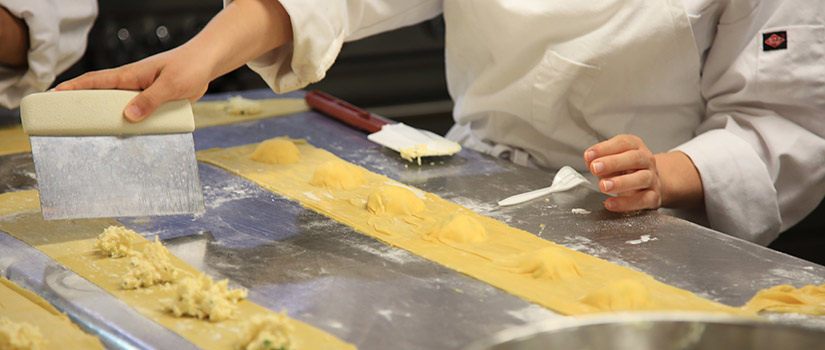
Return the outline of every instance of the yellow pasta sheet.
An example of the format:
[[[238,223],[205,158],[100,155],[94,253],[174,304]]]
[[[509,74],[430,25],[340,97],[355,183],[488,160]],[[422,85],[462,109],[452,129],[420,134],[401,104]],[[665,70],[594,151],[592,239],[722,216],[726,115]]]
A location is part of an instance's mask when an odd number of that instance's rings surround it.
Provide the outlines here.
[[[652,276],[565,248],[531,234],[478,214],[435,195],[406,186],[384,176],[359,168],[364,175],[365,183],[352,189],[338,189],[314,186],[309,183],[319,165],[340,159],[331,153],[302,142],[294,141],[302,156],[298,163],[285,165],[260,163],[250,159],[258,144],[254,144],[225,149],[214,149],[198,152],[198,160],[216,165],[255,182],[265,188],[288,198],[351,227],[357,231],[413,253],[490,284],[525,299],[566,315],[575,315],[620,310],[682,310],[748,315],[754,312],[731,307],[699,297],[687,291],[657,281]],[[425,206],[423,211],[413,215],[375,214],[366,209],[367,198],[380,187],[388,185],[408,187],[423,201]],[[432,238],[450,218],[455,218],[459,214],[483,225],[487,238],[474,243]],[[541,254],[546,252],[563,257],[562,266],[554,266],[553,257],[545,259]],[[578,275],[565,273],[565,269],[578,271]]]
[[[48,302],[37,295],[4,278],[0,278],[0,319],[5,318],[17,323],[25,323],[36,327],[42,339],[44,349],[103,349],[102,343],[95,337],[87,334],[70,321],[66,315],[61,313]]]
[[[196,128],[201,128],[242,122],[292,114],[303,112],[308,110],[309,108],[303,99],[280,98],[276,99],[246,100],[254,104],[261,110],[255,113],[239,114],[230,113],[228,107],[229,101],[220,101],[198,102],[192,105]]]
[[[110,225],[120,225],[116,221],[109,219],[62,220],[44,221],[39,210],[39,199],[35,191],[22,191],[0,194],[0,229],[36,248],[81,276],[101,287],[145,316],[179,334],[196,345],[205,349],[233,349],[238,347],[243,330],[240,326],[243,321],[256,315],[274,312],[247,300],[241,301],[234,317],[230,320],[215,322],[186,317],[180,318],[164,311],[164,303],[171,301],[175,294],[174,285],[157,285],[141,289],[127,290],[120,287],[122,276],[128,268],[129,258],[111,259],[93,248],[98,235]],[[291,320],[295,328],[294,337],[299,348],[312,349],[355,349],[352,345],[344,342],[325,332],[296,320]],[[172,264],[180,270],[195,276],[197,270],[172,255]],[[132,245],[135,250],[142,251],[145,244],[150,241],[140,236]]]

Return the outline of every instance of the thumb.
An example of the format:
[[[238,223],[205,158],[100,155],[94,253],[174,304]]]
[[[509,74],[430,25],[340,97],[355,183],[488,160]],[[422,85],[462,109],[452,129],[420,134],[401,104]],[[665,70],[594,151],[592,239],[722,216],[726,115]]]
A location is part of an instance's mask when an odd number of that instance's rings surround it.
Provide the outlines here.
[[[124,117],[131,122],[136,123],[141,121],[152,115],[157,108],[163,103],[171,100],[171,94],[169,90],[162,82],[156,81],[156,82],[140,93],[136,96],[128,103],[123,112]]]

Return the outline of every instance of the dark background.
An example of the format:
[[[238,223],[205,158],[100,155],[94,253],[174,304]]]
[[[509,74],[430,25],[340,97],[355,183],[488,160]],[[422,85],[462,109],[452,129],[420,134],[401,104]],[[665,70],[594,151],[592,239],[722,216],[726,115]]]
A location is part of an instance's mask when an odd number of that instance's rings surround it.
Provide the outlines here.
[[[323,81],[312,85],[306,89],[319,89],[378,114],[416,126],[432,130],[443,134],[452,123],[451,111],[452,104],[447,93],[444,68],[444,27],[442,17],[422,23],[346,44],[337,60]],[[99,0],[99,15],[89,35],[87,51],[80,61],[58,77],[56,84],[88,71],[120,66],[181,45],[197,33],[223,6],[221,0],[149,0],[145,1]],[[244,66],[210,83],[209,93],[268,88],[259,76]]]

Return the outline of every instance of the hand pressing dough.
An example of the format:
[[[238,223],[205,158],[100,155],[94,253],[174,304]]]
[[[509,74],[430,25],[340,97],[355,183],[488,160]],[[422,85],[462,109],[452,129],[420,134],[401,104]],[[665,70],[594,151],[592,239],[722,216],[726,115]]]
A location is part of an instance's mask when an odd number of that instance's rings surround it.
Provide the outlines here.
[[[607,311],[618,311],[641,310],[647,309],[651,306],[649,302],[651,299],[650,292],[646,286],[639,281],[628,279],[621,279],[608,282],[605,286],[593,292],[582,298],[582,302]]]
[[[497,263],[508,268],[517,273],[526,274],[536,279],[563,280],[582,276],[578,266],[572,257],[562,249],[555,247],[546,247],[523,255],[515,259],[498,261]]]
[[[485,227],[480,224],[477,220],[470,216],[465,214],[455,214],[450,217],[426,236],[424,238],[427,240],[436,240],[445,243],[479,243],[487,240],[487,235]]]
[[[309,183],[314,186],[336,189],[350,190],[365,184],[366,182],[362,171],[360,168],[341,160],[333,160],[321,164],[317,167]]]
[[[293,164],[299,162],[301,156],[300,152],[293,141],[287,138],[275,138],[261,142],[249,159],[259,162],[271,164]]]
[[[816,315],[825,315],[825,284],[819,286],[809,285],[798,289],[789,285],[779,285],[768,289],[760,290],[743,308],[756,312],[763,311],[786,313],[798,313]]]
[[[38,327],[32,325],[26,322],[14,322],[4,317],[0,317],[0,349],[9,350],[38,350],[44,348],[45,341]]]
[[[258,315],[247,321],[244,327],[245,333],[242,337],[241,345],[237,348],[245,350],[289,350],[298,349],[300,346],[296,344],[293,338],[294,326],[283,312],[278,314]]]
[[[143,253],[132,251],[127,255],[131,256],[129,265],[129,269],[122,279],[121,286],[124,289],[133,289],[149,287],[157,284],[175,282],[178,278],[179,272],[172,264],[170,258],[171,253],[162,244],[156,236],[155,241],[144,246]]]
[[[177,282],[175,300],[166,306],[166,310],[178,317],[185,316],[191,316],[200,319],[207,319],[211,321],[221,321],[230,318],[237,307],[239,302],[246,297],[247,293],[244,289],[228,289],[228,279],[216,283],[206,275],[201,273],[196,277],[187,277]]]
[[[417,196],[414,192],[407,188],[393,185],[380,186],[380,187],[369,195],[366,206],[367,210],[374,214],[382,214],[387,213],[395,215],[413,215],[421,213],[425,210],[425,205],[422,199]]]
[[[136,232],[122,226],[116,226],[112,225],[107,228],[98,236],[95,247],[109,257],[112,258],[127,257],[132,251],[132,241],[141,238]]]

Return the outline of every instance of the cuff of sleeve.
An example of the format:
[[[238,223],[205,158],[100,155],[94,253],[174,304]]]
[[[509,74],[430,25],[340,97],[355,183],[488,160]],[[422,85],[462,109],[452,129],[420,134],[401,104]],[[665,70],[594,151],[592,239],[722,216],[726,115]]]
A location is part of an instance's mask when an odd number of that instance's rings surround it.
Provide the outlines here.
[[[755,150],[749,144],[732,133],[722,129],[707,131],[674,149],[689,155],[700,174],[704,190],[705,209],[711,228],[758,244],[767,245],[778,236],[781,225],[781,220],[776,191],[766,166]]]
[[[332,10],[325,11],[319,11],[319,6],[305,0],[281,0],[282,5],[289,15],[292,24],[294,37],[292,42],[269,52],[249,62],[248,66],[262,77],[269,86],[277,93],[283,93],[299,89],[324,78],[327,70],[332,66],[340,51],[346,36],[346,31],[343,23],[336,23],[337,18],[345,19],[345,16],[331,16],[326,13]]]
[[[43,2],[29,1],[6,1],[3,5],[11,14],[24,20],[28,27],[30,44],[28,55],[28,68],[22,69],[6,70],[0,88],[3,92],[0,96],[0,104],[13,107],[18,105],[23,96],[47,89],[56,77],[57,58],[59,53],[58,40],[60,32],[55,8],[50,6]]]

